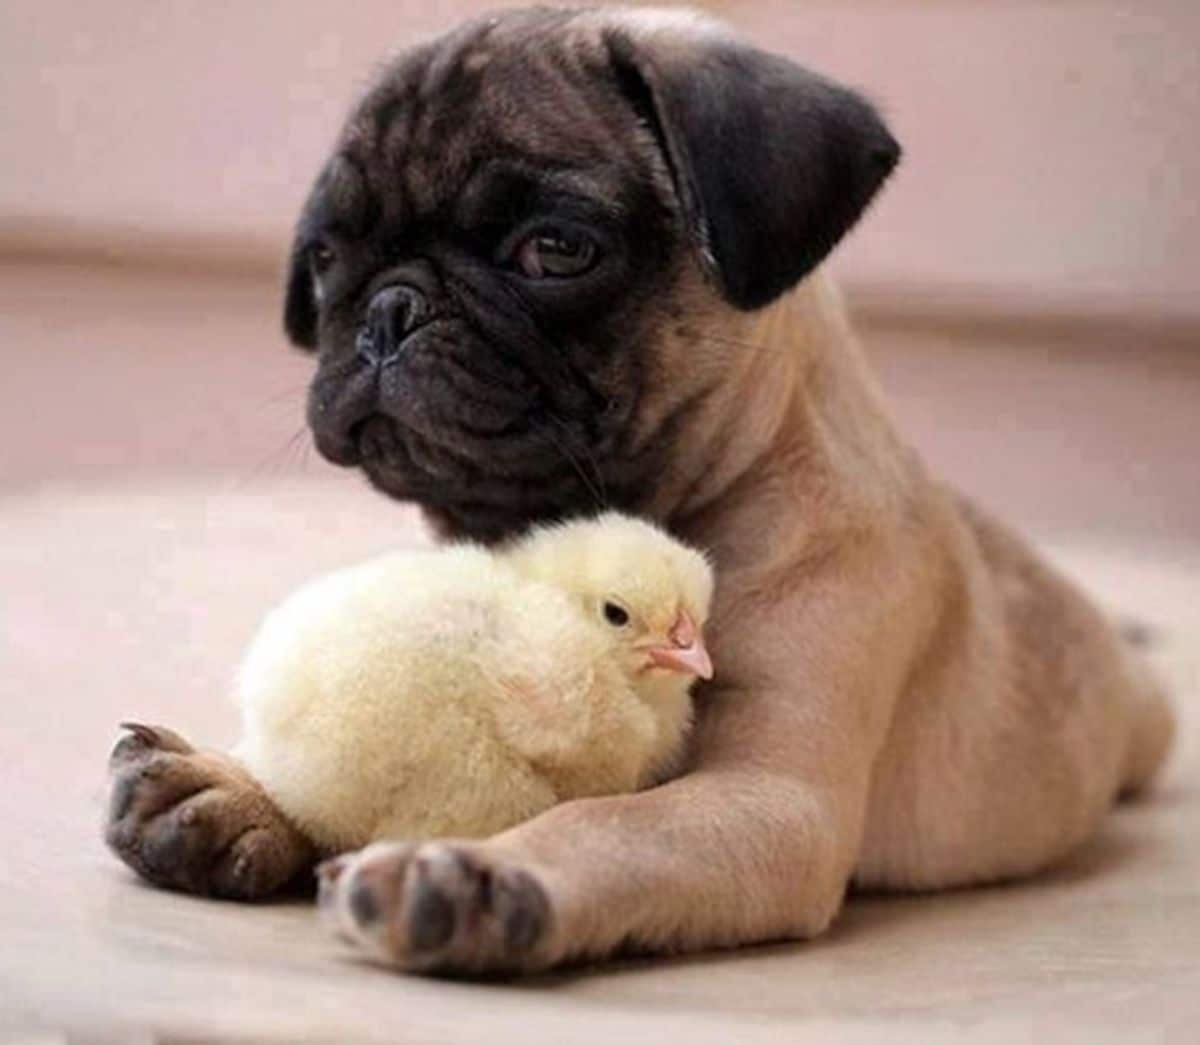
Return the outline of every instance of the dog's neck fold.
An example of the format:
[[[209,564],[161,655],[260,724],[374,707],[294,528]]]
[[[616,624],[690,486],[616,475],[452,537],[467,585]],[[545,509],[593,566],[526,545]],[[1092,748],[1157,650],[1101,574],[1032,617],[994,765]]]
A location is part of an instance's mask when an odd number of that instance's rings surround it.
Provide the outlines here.
[[[676,481],[664,484],[655,512],[683,536],[711,548],[721,566],[750,557],[759,559],[779,540],[791,545],[803,535],[795,533],[795,518],[847,519],[861,521],[898,507],[921,469],[915,456],[893,430],[877,381],[850,327],[838,289],[819,272],[771,306],[745,318],[745,329],[737,335],[746,355],[737,361],[735,378],[712,408],[716,416],[703,419],[704,437],[695,441],[681,432],[681,452],[672,471]],[[717,534],[756,535],[755,540],[731,550],[714,543]],[[820,499],[822,511],[805,512],[805,504]],[[787,533],[776,532],[783,519],[793,520]]]

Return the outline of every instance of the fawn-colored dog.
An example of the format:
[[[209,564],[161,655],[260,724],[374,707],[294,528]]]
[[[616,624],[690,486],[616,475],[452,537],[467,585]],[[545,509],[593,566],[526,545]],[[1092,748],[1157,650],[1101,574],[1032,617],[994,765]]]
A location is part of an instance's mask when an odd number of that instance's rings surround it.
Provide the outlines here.
[[[848,885],[921,890],[1015,877],[1047,867],[1089,836],[1117,796],[1145,784],[1165,755],[1173,725],[1164,697],[1104,616],[1017,537],[932,479],[892,426],[834,292],[816,268],[884,182],[900,152],[876,113],[860,98],[697,17],[658,12],[537,10],[486,18],[391,61],[351,116],[300,221],[285,318],[292,340],[319,353],[308,413],[319,449],[337,463],[359,467],[387,494],[420,502],[441,533],[494,541],[536,520],[594,510],[599,502],[647,515],[713,555],[719,582],[708,633],[718,678],[702,691],[690,765],[676,780],[634,795],[567,802],[490,840],[384,844],[351,858],[361,890],[358,937],[401,968],[469,973],[535,969],[623,948],[687,950],[818,934],[835,918]],[[263,896],[319,856],[231,757],[196,751],[170,731],[137,727],[116,749],[109,844],[146,878],[174,888],[241,898]]]

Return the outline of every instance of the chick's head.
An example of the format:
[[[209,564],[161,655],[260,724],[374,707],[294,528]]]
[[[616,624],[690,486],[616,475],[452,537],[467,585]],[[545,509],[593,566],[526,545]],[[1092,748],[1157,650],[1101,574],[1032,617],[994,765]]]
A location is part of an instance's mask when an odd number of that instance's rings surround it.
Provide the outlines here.
[[[635,684],[675,679],[712,678],[713,668],[704,642],[703,629],[709,615],[714,583],[713,570],[704,555],[643,520],[611,512],[592,518],[537,529],[507,549],[507,558],[518,572],[532,580],[554,585],[566,591],[605,635],[608,645]]]

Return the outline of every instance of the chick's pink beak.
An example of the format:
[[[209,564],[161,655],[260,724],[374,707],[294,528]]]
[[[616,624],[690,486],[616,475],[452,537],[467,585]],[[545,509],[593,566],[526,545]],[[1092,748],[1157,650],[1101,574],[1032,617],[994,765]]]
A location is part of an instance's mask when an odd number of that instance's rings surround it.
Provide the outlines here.
[[[670,645],[654,647],[647,651],[652,663],[665,669],[695,675],[706,680],[713,678],[713,665],[700,633],[691,617],[682,609],[668,634]]]

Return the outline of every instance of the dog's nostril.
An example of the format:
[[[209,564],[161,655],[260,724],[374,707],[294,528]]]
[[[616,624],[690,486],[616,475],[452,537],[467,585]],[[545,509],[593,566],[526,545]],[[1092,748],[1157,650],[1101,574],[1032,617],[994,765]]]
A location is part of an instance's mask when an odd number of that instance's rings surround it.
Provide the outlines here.
[[[370,365],[376,365],[379,361],[379,356],[376,346],[376,338],[371,327],[367,324],[359,332],[355,341],[355,351],[359,358]]]
[[[365,323],[356,340],[356,353],[365,361],[373,365],[384,365],[398,358],[404,339],[427,320],[429,311],[427,300],[422,292],[410,284],[392,284],[376,292],[368,305]]]

